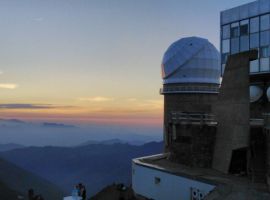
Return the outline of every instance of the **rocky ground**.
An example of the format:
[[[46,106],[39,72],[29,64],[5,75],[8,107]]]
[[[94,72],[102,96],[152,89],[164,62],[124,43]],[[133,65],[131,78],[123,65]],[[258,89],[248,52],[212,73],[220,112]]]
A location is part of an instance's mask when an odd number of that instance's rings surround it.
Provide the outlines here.
[[[91,200],[147,200],[147,199],[139,197],[136,197],[131,187],[127,187],[122,184],[115,184],[108,186],[102,190],[96,195],[93,197],[89,199]]]

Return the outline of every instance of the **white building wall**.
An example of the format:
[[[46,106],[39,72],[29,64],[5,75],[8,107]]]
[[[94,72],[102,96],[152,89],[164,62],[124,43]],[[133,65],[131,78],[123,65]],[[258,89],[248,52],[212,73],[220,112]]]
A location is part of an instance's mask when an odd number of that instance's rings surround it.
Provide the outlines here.
[[[215,186],[178,176],[168,173],[152,168],[147,167],[137,164],[133,162],[132,171],[132,183],[133,189],[135,193],[151,199],[158,200],[191,200],[191,189],[194,188],[198,189],[205,195],[215,188]],[[160,178],[160,183],[155,183],[155,178]]]
[[[78,197],[68,196],[69,197],[64,197],[63,200],[82,200],[82,197]]]

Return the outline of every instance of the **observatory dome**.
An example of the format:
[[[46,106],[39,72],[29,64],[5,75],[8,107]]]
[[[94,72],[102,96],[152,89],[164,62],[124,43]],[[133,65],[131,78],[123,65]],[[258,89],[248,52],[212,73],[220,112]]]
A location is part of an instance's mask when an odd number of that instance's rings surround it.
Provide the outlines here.
[[[187,38],[183,38],[171,44],[164,54],[162,62],[162,72],[163,84],[189,83],[195,83],[220,84],[220,56],[218,50],[206,39],[201,38],[197,37],[189,37]]]

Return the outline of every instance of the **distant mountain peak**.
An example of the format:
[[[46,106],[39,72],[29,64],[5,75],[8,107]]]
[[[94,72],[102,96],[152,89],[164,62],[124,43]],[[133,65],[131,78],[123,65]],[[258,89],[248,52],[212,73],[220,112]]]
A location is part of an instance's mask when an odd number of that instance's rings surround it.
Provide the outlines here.
[[[18,123],[23,124],[27,122],[17,119],[4,119],[0,118],[0,121],[5,122]]]
[[[47,122],[45,122],[41,125],[44,127],[59,128],[76,128],[76,126],[67,124],[57,123]]]
[[[24,148],[25,146],[18,144],[12,143],[8,143],[6,144],[0,144],[0,152],[14,150],[15,149]]]
[[[89,140],[85,142],[78,145],[79,146],[84,146],[96,144],[110,145],[119,144],[126,144],[139,146],[144,144],[148,142],[145,141],[131,140],[130,141],[118,139],[119,138],[111,138],[113,139],[104,140],[98,141],[100,140]]]

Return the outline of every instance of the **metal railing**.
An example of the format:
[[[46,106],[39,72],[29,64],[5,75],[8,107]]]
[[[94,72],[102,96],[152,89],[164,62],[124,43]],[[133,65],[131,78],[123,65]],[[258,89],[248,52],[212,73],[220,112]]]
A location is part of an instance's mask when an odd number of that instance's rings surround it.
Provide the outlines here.
[[[216,125],[218,124],[217,119],[215,115],[210,113],[196,113],[190,112],[192,113],[186,112],[171,112],[170,116],[170,120],[172,123],[189,124],[207,124]],[[250,118],[250,125],[253,126],[261,126],[268,127],[270,130],[270,113],[264,113],[263,116],[263,118]]]
[[[215,115],[207,113],[195,113],[177,112],[172,112],[171,115],[171,121],[175,123],[192,123],[209,124],[217,124],[216,118]]]
[[[198,85],[194,86],[167,86],[169,87],[164,86],[164,87],[160,89],[160,94],[177,93],[218,93],[219,91],[219,86],[201,86]]]

